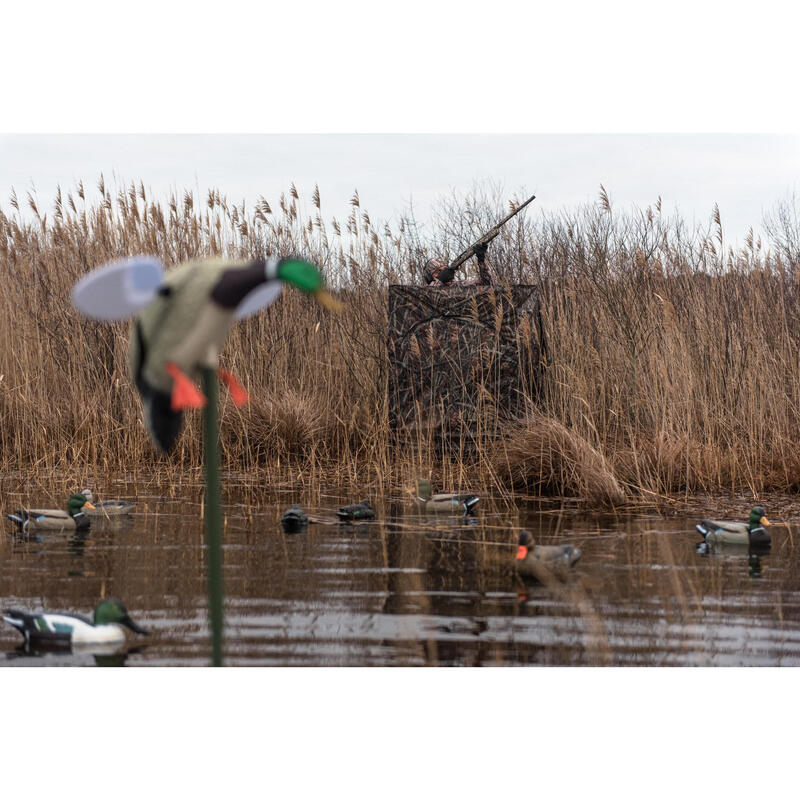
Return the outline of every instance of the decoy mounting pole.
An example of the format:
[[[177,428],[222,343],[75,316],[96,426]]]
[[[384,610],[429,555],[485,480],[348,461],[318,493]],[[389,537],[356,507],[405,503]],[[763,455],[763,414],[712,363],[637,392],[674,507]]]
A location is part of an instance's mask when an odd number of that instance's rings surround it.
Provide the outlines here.
[[[202,371],[203,391],[208,402],[204,410],[204,451],[206,484],[205,501],[205,512],[207,555],[209,617],[211,626],[212,644],[212,666],[223,666],[223,599],[222,556],[222,523],[219,460],[218,387],[216,372],[212,367],[203,366]]]
[[[219,458],[219,423],[217,362],[221,345],[232,323],[269,306],[279,295],[285,282],[315,297],[324,306],[337,312],[342,305],[324,289],[324,278],[314,264],[295,258],[227,263],[219,259],[189,261],[167,275],[157,257],[140,255],[113,261],[83,276],[72,288],[72,302],[79,311],[95,320],[116,321],[136,314],[131,330],[131,374],[144,405],[144,417],[150,436],[163,452],[171,450],[181,430],[183,409],[204,407],[205,519],[207,558],[208,613],[211,630],[213,666],[223,666],[224,607],[221,492]],[[220,374],[229,388],[235,405],[247,403],[247,393],[229,372]],[[193,383],[198,371],[202,378],[204,396]]]

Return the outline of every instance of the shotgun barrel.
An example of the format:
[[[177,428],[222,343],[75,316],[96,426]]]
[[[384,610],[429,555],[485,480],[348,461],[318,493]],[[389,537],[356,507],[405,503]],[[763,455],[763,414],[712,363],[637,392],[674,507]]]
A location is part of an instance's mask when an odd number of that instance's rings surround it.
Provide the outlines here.
[[[448,269],[454,272],[475,253],[476,248],[489,243],[498,235],[503,225],[516,215],[531,202],[535,199],[535,195],[533,195],[506,216],[492,228],[469,247],[465,250],[453,261],[449,264]]]

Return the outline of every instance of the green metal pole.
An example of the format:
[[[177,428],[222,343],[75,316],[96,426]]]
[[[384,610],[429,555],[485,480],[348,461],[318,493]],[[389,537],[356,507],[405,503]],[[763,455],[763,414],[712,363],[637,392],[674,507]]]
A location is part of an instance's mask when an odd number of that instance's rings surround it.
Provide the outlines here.
[[[223,666],[223,594],[222,561],[222,522],[219,459],[218,386],[216,372],[213,368],[202,367],[203,390],[207,400],[204,416],[205,464],[206,490],[205,502],[206,540],[208,555],[208,602],[212,639],[212,666]]]

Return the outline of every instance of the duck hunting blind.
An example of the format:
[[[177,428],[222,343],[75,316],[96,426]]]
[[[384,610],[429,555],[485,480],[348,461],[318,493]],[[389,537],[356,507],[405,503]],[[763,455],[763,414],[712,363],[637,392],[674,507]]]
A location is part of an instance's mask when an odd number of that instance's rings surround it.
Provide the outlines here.
[[[537,398],[541,372],[547,353],[537,287],[528,285],[480,286],[450,286],[445,289],[415,286],[391,285],[388,300],[389,419],[392,429],[448,435],[467,430],[477,436],[483,410],[495,408],[500,418],[510,418],[525,412],[527,399]]]

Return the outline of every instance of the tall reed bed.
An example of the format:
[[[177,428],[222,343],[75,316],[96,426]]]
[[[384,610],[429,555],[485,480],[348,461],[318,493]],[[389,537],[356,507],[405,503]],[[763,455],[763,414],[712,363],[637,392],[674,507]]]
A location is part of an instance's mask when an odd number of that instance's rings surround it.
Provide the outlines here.
[[[326,218],[319,190],[302,199],[294,185],[273,204],[263,198],[252,208],[232,203],[217,191],[155,199],[139,183],[112,189],[100,178],[98,200],[88,202],[82,183],[44,212],[29,195],[25,208],[14,194],[0,212],[0,342],[0,467],[5,472],[42,473],[92,467],[108,472],[143,468],[178,477],[200,463],[198,420],[191,417],[176,452],[167,459],[148,443],[126,366],[127,324],[98,324],[80,317],[69,304],[69,288],[84,273],[107,260],[135,253],[152,253],[171,266],[189,258],[220,256],[240,258],[298,254],[316,262],[348,305],[345,314],[333,317],[290,290],[267,311],[235,327],[222,358],[252,392],[252,404],[239,410],[223,399],[222,438],[225,466],[270,481],[373,485],[387,491],[409,486],[418,472],[431,472],[444,485],[577,495],[601,506],[683,492],[727,488],[757,493],[766,489],[795,490],[800,484],[798,409],[800,405],[800,316],[798,312],[800,236],[796,204],[782,204],[768,221],[769,244],[749,238],[737,252],[727,247],[718,210],[706,228],[689,228],[679,216],[666,216],[658,202],[647,209],[617,210],[602,189],[598,202],[547,217],[524,213],[507,224],[489,251],[502,280],[539,285],[551,359],[529,413],[511,422],[501,417],[502,398],[490,397],[481,412],[492,435],[454,454],[438,455],[431,441],[419,440],[412,447],[388,426],[386,337],[388,284],[420,281],[421,266],[432,255],[456,255],[507,210],[507,200],[489,186],[441,200],[429,230],[415,223],[412,212],[393,226],[373,221],[354,192],[347,220]]]

